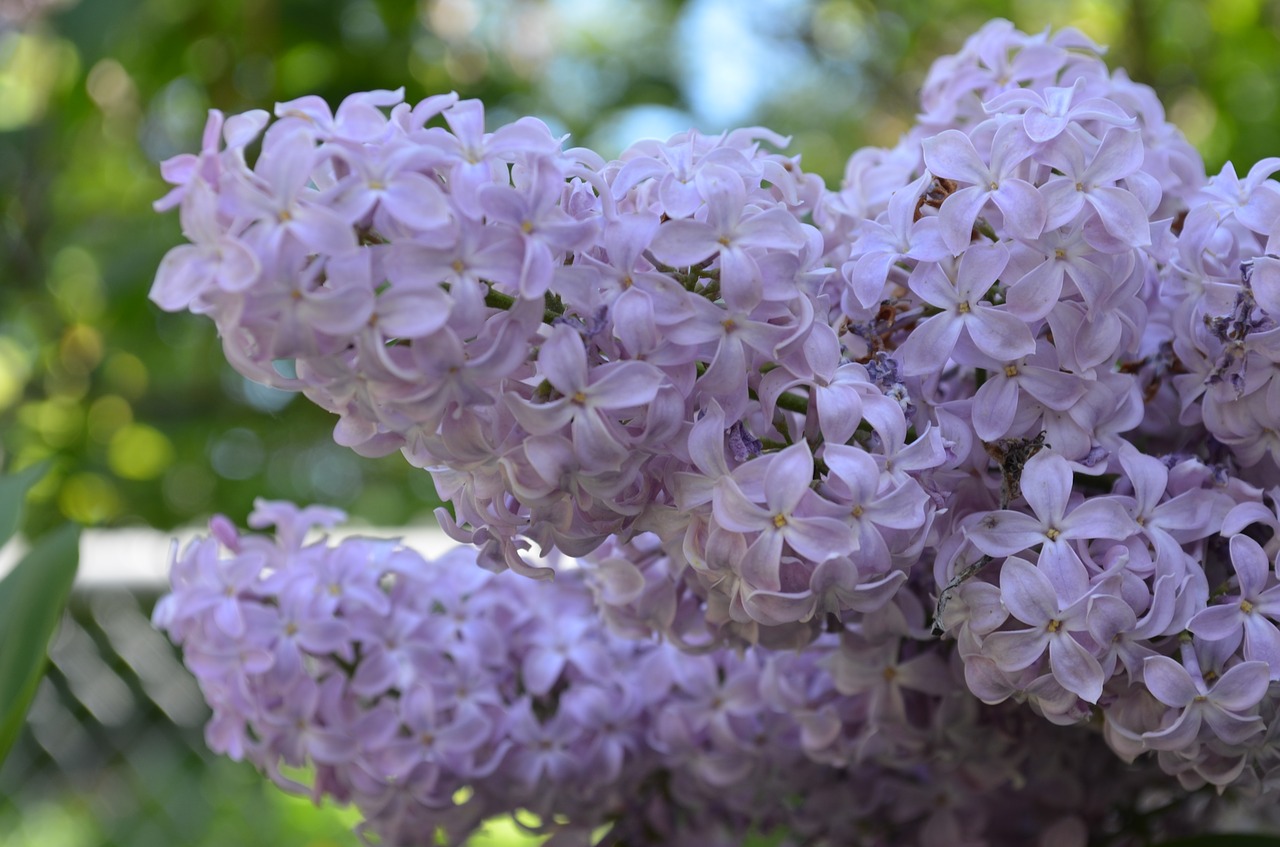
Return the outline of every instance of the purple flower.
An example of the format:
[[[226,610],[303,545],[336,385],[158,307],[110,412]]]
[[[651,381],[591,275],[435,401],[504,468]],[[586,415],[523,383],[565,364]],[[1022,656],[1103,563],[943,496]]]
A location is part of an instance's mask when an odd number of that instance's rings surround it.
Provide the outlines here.
[[[1088,641],[1090,602],[1095,596],[1102,596],[1110,589],[1103,583],[1090,587],[1087,582],[1073,585],[1060,581],[1056,584],[1040,569],[1023,559],[1013,557],[1005,560],[1000,573],[1001,599],[1015,618],[1030,626],[1026,629],[990,633],[982,642],[983,653],[993,659],[1001,671],[1016,672],[1034,665],[1047,649],[1051,672],[1062,687],[1091,703],[1098,703],[1106,677],[1097,659],[1072,633],[1079,633]]]
[[[968,539],[989,556],[1011,556],[1040,545],[1038,565],[1054,584],[1078,596],[1084,593],[1080,588],[1088,582],[1084,566],[1069,544],[1071,540],[1126,539],[1138,529],[1119,498],[1095,496],[1084,501],[1068,511],[1072,490],[1072,471],[1065,458],[1048,449],[1042,449],[1025,463],[1020,482],[1022,495],[1034,513],[1034,517],[1012,510],[991,511],[968,530]]]
[[[1141,247],[1151,244],[1147,211],[1131,191],[1116,187],[1114,183],[1135,173],[1142,165],[1144,152],[1140,131],[1114,127],[1108,130],[1086,165],[1085,158],[1088,152],[1080,140],[1064,135],[1045,152],[1046,160],[1063,175],[1048,180],[1040,189],[1048,211],[1047,228],[1053,229],[1070,223],[1087,204],[1094,210],[1108,232],[1126,246]]]
[[[1081,77],[1068,87],[1048,87],[1043,93],[1027,88],[1017,88],[1001,93],[982,105],[987,114],[1003,113],[1013,106],[1024,108],[1022,125],[1031,141],[1041,144],[1057,138],[1072,122],[1091,121],[1126,127],[1132,126],[1136,121],[1114,102],[1102,97],[1079,97],[1087,88],[1087,81]]]
[[[1267,663],[1272,681],[1280,680],[1280,633],[1275,622],[1280,616],[1280,586],[1271,577],[1271,563],[1259,544],[1246,535],[1233,535],[1230,541],[1230,554],[1237,581],[1238,593],[1226,595],[1222,603],[1202,609],[1187,624],[1187,628],[1199,638],[1221,643],[1220,649],[1228,653],[1234,652],[1243,638],[1245,660]]]
[[[558,206],[564,190],[564,178],[557,163],[550,158],[536,157],[517,173],[521,175],[516,187],[501,184],[485,185],[479,190],[480,204],[489,221],[504,224],[517,236],[523,248],[520,272],[515,288],[523,298],[541,298],[551,285],[557,255],[587,247],[595,238],[599,225],[597,220],[576,220]]]
[[[217,220],[216,197],[202,180],[192,182],[186,193],[181,206],[183,233],[193,244],[175,247],[166,254],[159,267],[150,294],[150,299],[163,309],[170,311],[196,307],[199,298],[211,288],[233,293],[242,291],[255,283],[262,271],[258,257],[244,242],[224,230]]]
[[[750,309],[761,301],[763,293],[760,269],[752,255],[752,248],[798,250],[804,243],[804,234],[796,218],[783,208],[760,210],[748,208],[745,188],[741,177],[729,168],[709,165],[698,170],[695,183],[706,202],[706,220],[679,218],[668,221],[659,228],[650,248],[656,258],[667,265],[684,268],[717,256],[722,295],[732,309]]]
[[[354,250],[358,244],[351,223],[329,207],[327,197],[321,192],[307,186],[324,153],[317,148],[315,137],[305,130],[299,130],[277,138],[274,144],[265,144],[253,173],[230,177],[228,200],[229,210],[233,215],[255,222],[245,234],[267,254],[273,254],[290,241],[295,241],[312,251],[329,255]]]
[[[837,518],[838,508],[823,500],[810,489],[813,478],[813,457],[807,445],[802,441],[770,457],[764,477],[754,474],[756,485],[747,485],[753,496],[746,495],[736,479],[747,476],[744,472],[723,478],[714,491],[712,516],[720,527],[736,533],[758,533],[741,564],[743,576],[754,587],[776,591],[781,589],[780,562],[784,542],[800,555],[816,563],[851,552],[855,545],[852,529],[845,521]],[[755,470],[751,462],[742,467]]]
[[[928,262],[940,261],[950,255],[941,237],[936,216],[916,218],[917,205],[932,176],[925,173],[915,181],[893,193],[889,200],[887,211],[875,221],[863,221],[857,238],[853,244],[853,258],[841,267],[841,272],[849,282],[852,294],[859,306],[870,308],[881,302],[886,281],[893,265],[904,258]],[[850,304],[845,304],[841,304],[848,312]]]
[[[951,194],[942,204],[939,214],[940,226],[945,245],[957,255],[969,246],[975,221],[989,202],[994,203],[1003,215],[1004,224],[1015,236],[1031,239],[1038,237],[1044,228],[1046,220],[1046,204],[1037,188],[1025,179],[1016,175],[1022,162],[1030,156],[1035,146],[1016,122],[1006,122],[997,129],[991,142],[990,165],[983,161],[969,136],[957,130],[947,130],[923,141],[925,165],[934,176],[957,180],[970,185]]]
[[[897,356],[906,375],[919,375],[941,371],[963,333],[982,352],[1002,362],[1012,361],[1034,353],[1035,341],[1026,324],[1005,310],[992,305],[985,297],[1006,266],[1010,254],[1002,244],[974,245],[966,250],[953,271],[943,264],[921,264],[911,276],[910,286],[923,300],[942,311],[918,324],[899,348]]]
[[[1219,739],[1229,744],[1240,744],[1265,728],[1262,719],[1256,714],[1247,714],[1259,704],[1266,692],[1270,676],[1268,664],[1258,661],[1242,662],[1229,669],[1210,686],[1198,671],[1193,676],[1183,664],[1164,656],[1151,656],[1144,663],[1144,683],[1156,699],[1177,713],[1158,730],[1143,733],[1142,740],[1149,748],[1161,750],[1184,750],[1196,741],[1204,724]]]
[[[570,424],[575,448],[589,466],[603,469],[619,467],[626,454],[627,438],[604,413],[614,410],[640,407],[652,401],[664,379],[662,372],[644,362],[616,362],[589,369],[581,336],[568,325],[555,326],[540,349],[539,364],[542,375],[559,394],[559,398],[544,403],[512,398],[511,407],[524,428],[534,435],[551,434]]]

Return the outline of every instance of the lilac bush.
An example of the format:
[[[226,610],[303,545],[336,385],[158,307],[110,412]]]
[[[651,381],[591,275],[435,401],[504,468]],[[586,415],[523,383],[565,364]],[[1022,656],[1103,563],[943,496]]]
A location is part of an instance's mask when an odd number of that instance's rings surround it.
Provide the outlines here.
[[[305,526],[334,516],[264,504],[250,524],[278,526],[278,541],[238,534],[224,521],[175,561],[175,591],[157,612],[216,705],[209,742],[298,789],[283,767],[316,766],[314,793],[357,802],[386,844],[430,843],[438,829],[458,841],[489,815],[526,808],[571,844],[608,822],[618,843],[699,843],[782,827],[803,843],[928,844],[1083,844],[1090,833],[1124,834],[1117,796],[1143,807],[1207,786],[1241,797],[1270,797],[1280,777],[1276,738],[1280,672],[1280,367],[1279,158],[1209,177],[1150,89],[1106,68],[1099,47],[1074,30],[1028,36],[996,20],[935,66],[922,89],[918,123],[894,148],[856,151],[836,191],[781,152],[787,141],[763,127],[637,143],[614,161],[565,144],[533,117],[486,132],[482,105],[443,94],[410,106],[401,91],[352,94],[334,111],[315,97],[229,118],[212,112],[200,153],[164,163],[172,190],[156,207],[179,210],[188,243],[165,256],[151,294],[160,307],[210,315],[230,361],[244,376],[303,394],[338,416],[334,439],[369,457],[396,451],[429,473],[452,509],[436,513],[449,535],[474,547],[434,567],[391,542],[303,543]],[[1164,810],[1171,831],[1208,825],[1209,802]],[[1026,814],[1004,814],[1012,792]]]

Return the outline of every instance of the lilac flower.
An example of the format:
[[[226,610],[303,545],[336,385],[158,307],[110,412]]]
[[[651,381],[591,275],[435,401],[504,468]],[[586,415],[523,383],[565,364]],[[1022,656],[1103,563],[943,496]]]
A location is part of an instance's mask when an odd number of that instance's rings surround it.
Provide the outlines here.
[[[327,206],[323,194],[307,186],[322,153],[317,149],[314,136],[301,130],[278,138],[274,145],[265,146],[252,174],[233,178],[229,200],[231,213],[255,223],[245,235],[262,244],[265,252],[274,253],[281,244],[293,239],[313,251],[330,254],[353,250],[357,245],[355,234],[349,221]]]
[[[557,165],[550,159],[539,157],[529,162],[521,184],[515,187],[498,184],[485,185],[479,190],[480,205],[490,221],[505,224],[517,235],[524,249],[516,290],[525,298],[541,297],[551,284],[556,254],[585,248],[594,239],[599,223],[593,220],[582,221],[574,219],[558,206],[563,187],[563,176]]]
[[[675,267],[688,267],[713,257],[718,258],[722,294],[731,308],[751,308],[761,300],[763,292],[760,271],[751,255],[751,247],[797,250],[804,242],[800,225],[790,213],[780,208],[757,211],[746,209],[746,192],[740,176],[728,168],[709,165],[698,170],[695,182],[706,204],[706,221],[684,218],[671,220],[660,227],[650,247],[658,260]]]
[[[1133,487],[1134,505],[1132,516],[1165,567],[1172,567],[1181,560],[1182,541],[1203,537],[1223,520],[1222,509],[1229,504],[1209,490],[1195,488],[1165,499],[1170,472],[1160,460],[1142,454],[1127,441],[1121,446],[1118,459]],[[1171,572],[1161,568],[1161,573]]]
[[[1003,215],[1005,224],[1014,235],[1029,239],[1038,237],[1046,224],[1046,205],[1036,187],[1016,174],[1022,162],[1031,155],[1034,146],[1019,126],[1011,122],[1000,125],[991,141],[990,164],[985,163],[968,135],[956,130],[947,130],[923,142],[925,164],[933,175],[971,184],[947,197],[939,212],[940,229],[947,248],[958,254],[970,245],[974,223],[989,202],[994,203]]]
[[[723,478],[714,491],[713,517],[718,525],[733,532],[758,533],[748,550],[741,568],[753,586],[775,591],[781,588],[779,565],[784,542],[801,555],[818,562],[851,552],[855,544],[851,527],[835,517],[837,511],[810,490],[813,474],[813,457],[805,443],[799,443],[773,456],[754,496],[748,497],[733,476]]]
[[[1072,488],[1072,471],[1066,460],[1054,451],[1043,449],[1026,461],[1020,481],[1022,495],[1034,513],[1034,517],[1012,510],[993,511],[969,529],[968,539],[989,556],[1008,556],[1017,554],[1039,545],[1038,566],[1056,586],[1077,588],[1087,581],[1083,565],[1068,543],[1073,540],[1111,539],[1124,540],[1137,531],[1137,526],[1126,512],[1123,502],[1119,498],[1091,497],[1068,511]]]
[[[1255,163],[1243,180],[1238,177],[1234,165],[1230,162],[1225,163],[1220,174],[1213,176],[1202,191],[1208,200],[1207,207],[1215,210],[1220,218],[1232,216],[1254,233],[1271,235],[1276,219],[1280,216],[1280,188],[1269,178],[1280,169],[1280,157],[1267,157]]]
[[[880,302],[888,275],[893,264],[905,258],[928,262],[940,261],[949,255],[940,235],[937,217],[916,218],[916,207],[931,177],[926,173],[917,180],[894,192],[889,201],[887,210],[880,220],[863,222],[859,235],[853,246],[854,257],[840,269],[850,283],[852,294],[860,306],[869,308]]]
[[[453,103],[441,112],[452,133],[436,127],[424,131],[422,139],[445,152],[451,161],[446,173],[451,197],[465,216],[477,220],[483,213],[480,198],[480,189],[492,183],[495,171],[501,169],[517,153],[547,154],[559,147],[543,122],[530,118],[525,118],[503,127],[492,133],[485,133],[484,107],[479,101],[468,100]],[[432,108],[424,114],[415,116],[415,121],[429,119],[438,106],[432,103]],[[429,99],[418,106],[429,104]]]
[[[1129,115],[1116,103],[1103,97],[1079,97],[1087,88],[1086,79],[1078,78],[1070,87],[1047,87],[1042,94],[1033,89],[1021,88],[1013,89],[1000,94],[982,105],[987,114],[1003,113],[1011,107],[1023,107],[1023,127],[1029,139],[1038,144],[1048,142],[1059,136],[1071,123],[1091,120],[1110,125],[1128,127],[1135,123],[1135,119]]]
[[[1101,585],[1090,588],[1087,582],[1073,585],[1061,580],[1056,584],[1040,569],[1023,559],[1012,556],[1003,562],[1000,578],[1001,598],[1014,617],[1028,625],[1028,629],[994,632],[983,640],[983,653],[992,658],[1000,669],[1007,672],[1020,671],[1034,664],[1048,650],[1049,666],[1056,680],[1065,688],[1090,703],[1096,703],[1101,695],[1105,677],[1099,661],[1072,633],[1089,633],[1090,600],[1105,593]]]
[[[1030,255],[1034,265],[1008,287],[1007,296],[1009,310],[1024,321],[1033,321],[1045,317],[1057,304],[1068,280],[1080,294],[1091,312],[1112,283],[1115,261],[1098,253],[1086,237],[1087,225],[1049,228],[1033,243],[1024,241],[1019,252]],[[1044,256],[1043,262],[1035,260],[1040,255]]]
[[[1002,364],[993,360],[986,364],[988,371],[987,379],[974,395],[972,421],[975,434],[984,441],[992,442],[1009,434],[1017,413],[1020,394],[1024,392],[1054,411],[1066,411],[1084,396],[1087,390],[1084,381],[1074,375],[1065,373],[1058,369],[1055,354],[1051,345],[1041,341],[1037,346],[1037,353],[1007,364]]]
[[[911,276],[910,286],[923,300],[942,311],[918,324],[898,350],[898,358],[906,375],[917,375],[940,371],[963,334],[983,352],[999,361],[1011,361],[1033,353],[1036,344],[1026,324],[983,298],[1005,268],[1010,254],[1003,245],[976,245],[966,251],[952,272],[943,265],[921,265]]]
[[[450,223],[451,209],[446,197],[433,179],[422,172],[440,161],[439,155],[413,145],[403,144],[399,146],[388,145],[380,157],[375,158],[362,151],[361,155],[338,153],[353,173],[344,183],[341,197],[334,205],[349,220],[361,220],[371,212],[374,225],[381,231],[392,232],[397,225],[423,230],[434,230]]]
[[[223,231],[216,217],[216,198],[202,181],[195,181],[187,191],[181,206],[183,233],[193,243],[172,248],[162,260],[150,293],[150,299],[163,309],[170,311],[193,307],[201,296],[212,287],[225,292],[240,292],[257,281],[261,268],[257,256],[239,239]]]
[[[1223,603],[1205,608],[1192,617],[1186,627],[1199,638],[1222,643],[1220,649],[1233,653],[1243,637],[1245,660],[1251,662],[1265,662],[1270,669],[1270,679],[1280,681],[1280,633],[1275,622],[1280,616],[1280,585],[1272,584],[1270,561],[1258,543],[1246,535],[1234,535],[1230,541],[1230,551],[1239,593],[1225,596]]]
[[[1131,192],[1115,186],[1115,182],[1134,174],[1142,165],[1143,149],[1140,131],[1114,127],[1108,130],[1086,165],[1085,158],[1087,151],[1079,140],[1062,136],[1046,153],[1046,159],[1064,175],[1049,180],[1040,188],[1049,213],[1045,226],[1051,229],[1063,226],[1072,221],[1087,204],[1095,211],[1107,231],[1126,246],[1141,247],[1151,244],[1147,212]]]
[[[1158,730],[1144,733],[1141,739],[1152,749],[1173,750],[1186,748],[1198,738],[1203,724],[1218,738],[1229,744],[1239,744],[1263,729],[1263,721],[1257,714],[1247,714],[1258,705],[1266,691],[1269,678],[1268,664],[1260,661],[1243,662],[1230,668],[1209,686],[1199,673],[1191,674],[1183,664],[1164,656],[1153,656],[1146,660],[1143,674],[1145,684],[1155,698],[1177,713]]]
[[[571,424],[574,445],[590,463],[602,467],[618,467],[625,455],[626,438],[601,414],[608,411],[642,406],[653,399],[663,379],[661,372],[643,362],[618,362],[589,370],[585,351],[580,336],[568,326],[561,325],[552,330],[550,338],[542,344],[539,358],[545,378],[561,396],[545,404],[513,399],[512,410],[533,435],[549,434]]]
[[[322,98],[311,95],[276,104],[275,113],[281,120],[275,126],[290,132],[298,124],[326,139],[335,139],[356,144],[376,143],[384,138],[388,130],[388,120],[381,108],[395,106],[403,101],[404,88],[393,90],[379,90],[352,94],[345,98],[334,113]]]
[[[162,167],[190,244],[165,258],[152,291],[158,303],[211,316],[232,366],[250,378],[296,390],[339,417],[334,439],[369,456],[400,450],[452,505],[440,525],[477,549],[432,566],[392,542],[307,543],[312,520],[333,515],[266,503],[250,521],[280,524],[278,539],[240,535],[224,520],[175,562],[175,593],[156,607],[214,708],[210,744],[253,761],[281,785],[357,803],[370,838],[409,844],[424,833],[460,843],[486,818],[520,806],[541,819],[553,843],[580,844],[606,819],[628,844],[739,843],[744,833],[784,827],[806,842],[915,844],[1069,842],[1104,825],[1112,801],[1171,774],[1187,785],[1280,785],[1267,684],[1279,666],[1271,565],[1275,521],[1280,289],[1269,162],[1239,180],[1231,167],[1206,187],[1202,164],[1150,91],[1102,64],[1099,47],[1073,31],[1027,35],[994,21],[928,75],[919,125],[891,149],[856,152],[838,191],[826,192],[765,128],[639,142],[610,163],[526,118],[485,133],[482,105],[445,94],[407,105],[398,91],[355,94],[334,111],[316,97],[280,104],[269,128],[265,113],[210,118],[200,152]],[[1109,769],[1106,749],[1053,728],[1100,716],[1106,743],[1135,768]],[[1002,438],[1045,442],[1040,453],[988,451]],[[315,768],[310,789],[284,776],[284,760]],[[1218,591],[1222,539],[1230,540],[1235,575]],[[540,585],[472,567],[493,569],[560,578]],[[930,608],[953,648],[925,631]],[[1041,812],[1044,795],[1073,798]]]

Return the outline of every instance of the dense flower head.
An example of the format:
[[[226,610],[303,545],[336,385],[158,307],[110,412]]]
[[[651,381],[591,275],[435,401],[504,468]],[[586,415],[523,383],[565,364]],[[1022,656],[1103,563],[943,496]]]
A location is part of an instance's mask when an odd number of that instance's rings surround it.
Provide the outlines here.
[[[1150,89],[1105,66],[1098,46],[1073,30],[1030,36],[996,20],[935,66],[922,89],[919,123],[892,148],[856,151],[835,191],[781,152],[787,141],[763,127],[637,143],[612,162],[558,138],[532,117],[487,131],[481,104],[444,94],[410,106],[399,91],[353,94],[335,110],[311,97],[228,119],[212,114],[201,151],[164,164],[173,190],[156,208],[178,208],[188,239],[162,262],[151,296],[159,306],[211,315],[231,363],[247,376],[304,394],[339,417],[334,438],[367,456],[397,451],[429,473],[454,512],[438,512],[446,532],[475,546],[482,567],[562,580],[577,587],[498,589],[495,576],[468,574],[468,602],[497,616],[461,638],[498,639],[503,625],[527,643],[479,653],[519,668],[524,706],[508,697],[506,734],[447,752],[454,783],[429,769],[445,793],[517,773],[525,782],[501,791],[539,813],[569,814],[532,784],[569,778],[585,744],[609,774],[650,748],[689,789],[680,802],[755,824],[749,800],[703,788],[764,778],[741,750],[713,747],[728,737],[776,747],[776,761],[843,769],[841,779],[899,785],[895,760],[926,768],[922,783],[969,810],[1000,782],[938,771],[940,720],[1007,721],[1021,751],[1054,725],[1094,724],[1115,754],[1173,775],[1185,786],[1274,791],[1280,658],[1280,245],[1280,158],[1209,177]],[[239,602],[286,578],[259,580],[263,543],[233,540],[230,561],[208,540],[182,557],[180,585],[162,617],[203,674],[240,662],[271,679],[312,669],[319,654],[353,670],[311,678],[289,702],[314,714],[354,716],[342,692],[409,702],[419,618],[386,619],[403,589],[374,590],[406,551],[369,547],[368,572],[331,562],[322,578],[362,599],[339,615],[320,591],[290,589],[256,605]],[[566,678],[597,673],[615,648],[640,675],[679,665],[690,677],[680,696],[717,700],[724,722],[667,709],[641,740],[592,747],[567,715],[533,708]],[[969,814],[922,823],[920,843],[997,843],[1002,820]],[[355,748],[319,730],[279,740],[270,754],[286,762],[347,757]],[[539,629],[503,591],[579,592],[570,613]],[[872,791],[855,815],[913,822],[902,789]],[[973,752],[997,776],[1027,765],[993,733]],[[218,721],[218,748],[242,754],[262,736]],[[413,721],[471,719],[421,692]],[[1046,843],[1074,844],[1080,819],[1066,816]],[[612,634],[587,623],[586,584]],[[751,698],[711,688],[758,676]],[[426,821],[403,793],[385,812]],[[383,755],[383,774],[403,779],[411,765]],[[214,689],[247,706],[244,688],[224,681]],[[553,551],[584,559],[581,571],[557,562]],[[657,799],[649,817],[683,818]],[[622,709],[655,707],[620,693]],[[203,621],[188,633],[176,608]],[[357,790],[334,775],[330,794]],[[267,642],[232,649],[252,632]]]
[[[278,105],[274,124],[262,113],[210,121],[202,153],[165,166],[175,188],[157,207],[178,206],[191,244],[174,249],[161,265],[151,296],[161,307],[208,313],[217,323],[230,361],[249,377],[297,390],[339,416],[334,438],[370,456],[399,449],[413,464],[429,469],[456,511],[439,515],[453,536],[479,545],[485,566],[547,576],[526,554],[532,546],[583,555],[613,536],[656,530],[733,627],[797,625],[808,633],[823,614],[855,611],[830,585],[858,586],[896,578],[917,556],[935,507],[913,476],[892,473],[890,449],[914,452],[914,471],[936,466],[945,459],[939,433],[926,426],[913,438],[892,360],[871,368],[846,356],[835,331],[822,234],[805,220],[818,206],[822,182],[776,151],[787,141],[762,128],[638,143],[613,162],[569,148],[531,117],[486,133],[481,104],[437,96],[412,107],[386,91],[351,96],[333,114],[313,97]],[[262,150],[251,165],[242,150],[259,135]],[[895,504],[862,513],[881,496]]]
[[[785,832],[799,844],[944,847],[962,836],[1013,847],[1056,827],[1075,835],[1108,827],[1115,794],[1166,792],[1169,779],[1152,766],[1117,770],[1102,742],[1082,728],[1073,739],[1017,708],[979,706],[926,631],[922,606],[907,600],[888,605],[842,636],[827,634],[803,652],[720,648],[691,653],[663,640],[612,633],[592,605],[610,593],[605,565],[564,569],[553,583],[475,569],[475,551],[460,547],[432,562],[394,540],[354,536],[336,542],[308,531],[341,520],[336,512],[261,500],[249,523],[274,534],[242,533],[223,517],[213,519],[211,534],[174,553],[171,593],[160,599],[154,621],[179,643],[213,710],[206,737],[212,749],[255,764],[286,790],[357,806],[364,818],[357,831],[367,842],[399,845],[462,844],[484,821],[503,814],[550,833],[556,845],[590,845],[593,831],[607,827],[611,844],[740,844],[748,832]],[[656,571],[670,570],[670,560],[660,555],[649,562]],[[1178,825],[1176,815],[1152,822],[1158,829]],[[1000,809],[1012,799],[1023,811],[1013,816]],[[1038,799],[1052,784],[1056,800]],[[1227,676],[1212,691],[1227,693]]]

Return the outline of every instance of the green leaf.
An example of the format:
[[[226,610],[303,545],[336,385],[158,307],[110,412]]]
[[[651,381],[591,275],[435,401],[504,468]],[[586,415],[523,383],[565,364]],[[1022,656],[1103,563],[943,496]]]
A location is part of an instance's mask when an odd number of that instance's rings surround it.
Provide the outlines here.
[[[1170,841],[1162,842],[1156,847],[1280,847],[1280,836],[1270,835],[1226,834],[1207,834]]]
[[[27,491],[44,476],[48,468],[48,462],[40,462],[14,474],[0,477],[0,548],[9,541],[17,530],[21,517],[23,505]]]
[[[18,736],[26,713],[44,671],[48,645],[59,621],[73,582],[78,563],[79,527],[68,524],[41,538],[11,573],[0,582],[0,763],[4,760]]]

